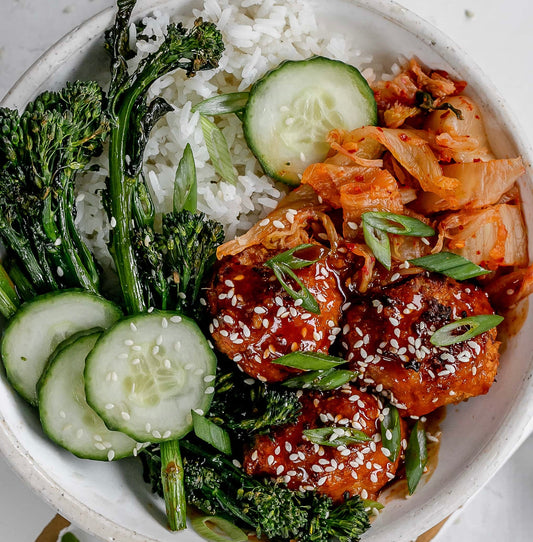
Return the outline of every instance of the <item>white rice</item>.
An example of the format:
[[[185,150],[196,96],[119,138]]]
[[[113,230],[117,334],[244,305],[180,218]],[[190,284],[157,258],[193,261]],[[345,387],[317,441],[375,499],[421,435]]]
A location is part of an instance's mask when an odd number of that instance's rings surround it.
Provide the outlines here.
[[[274,208],[286,188],[264,175],[257,161],[244,141],[241,123],[235,115],[220,116],[214,119],[227,139],[238,178],[236,187],[221,180],[210,163],[197,113],[191,114],[192,106],[206,98],[222,93],[247,90],[253,82],[284,60],[299,60],[321,55],[347,62],[359,68],[367,79],[375,77],[368,65],[372,58],[363,56],[350,37],[339,34],[324,35],[318,26],[313,12],[303,0],[205,0],[203,10],[194,10],[189,20],[182,20],[189,27],[197,16],[214,22],[224,35],[225,51],[217,69],[199,73],[190,79],[180,70],[157,81],[150,90],[150,99],[159,94],[175,107],[153,130],[145,152],[145,176],[161,213],[171,211],[175,171],[186,144],[190,142],[196,162],[198,182],[198,209],[224,224],[227,239],[245,231]],[[106,246],[109,234],[109,227],[99,194],[104,187],[107,173],[106,154],[98,159],[102,167],[99,172],[89,172],[80,179],[77,223],[99,260],[105,265],[111,261]],[[138,54],[133,64],[157,49],[172,18],[166,13],[157,11],[142,21],[146,26],[142,36],[137,36],[133,24],[130,30],[130,40],[133,45],[138,37],[156,38],[152,41],[138,41]]]

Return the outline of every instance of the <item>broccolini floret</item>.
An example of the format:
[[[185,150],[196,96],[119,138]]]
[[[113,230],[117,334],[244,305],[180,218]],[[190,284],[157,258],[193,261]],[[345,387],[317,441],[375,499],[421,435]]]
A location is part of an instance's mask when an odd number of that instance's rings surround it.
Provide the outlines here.
[[[242,526],[247,527],[272,541],[327,542],[335,539],[341,542],[355,542],[370,526],[364,502],[358,496],[347,498],[340,504],[334,504],[329,497],[313,492],[302,493],[289,490],[282,484],[250,477],[241,468],[237,467],[227,457],[199,446],[191,440],[184,440],[181,444],[184,461],[185,486],[188,502],[207,514],[221,516]],[[160,458],[148,450],[142,454],[145,467],[145,481],[152,481],[154,491],[161,492],[161,487],[157,474],[160,469]]]
[[[8,257],[14,260],[25,282],[37,293],[68,287],[81,287],[94,292],[99,289],[99,274],[92,256],[80,237],[74,224],[75,216],[74,186],[76,173],[86,167],[91,158],[100,153],[109,126],[103,109],[103,92],[96,82],[71,82],[58,92],[44,92],[28,105],[22,115],[6,108],[0,108],[0,236],[8,250]]]

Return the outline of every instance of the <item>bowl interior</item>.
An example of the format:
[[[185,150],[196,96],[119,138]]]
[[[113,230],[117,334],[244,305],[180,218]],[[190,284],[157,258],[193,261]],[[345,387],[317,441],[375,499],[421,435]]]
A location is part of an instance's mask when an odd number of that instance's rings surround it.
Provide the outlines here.
[[[503,354],[496,384],[487,395],[450,408],[442,425],[442,439],[438,466],[431,478],[408,500],[392,500],[364,538],[369,542],[410,540],[451,513],[486,483],[528,433],[533,411],[531,375],[532,369],[533,335],[526,333],[533,318],[530,313],[526,318],[522,331],[509,339]],[[201,540],[192,532],[172,534],[166,529],[162,503],[151,495],[149,487],[143,483],[139,461],[129,460],[109,464],[80,460],[54,445],[43,436],[36,412],[16,396],[2,375],[0,382],[0,446],[20,475],[66,516],[87,530],[108,540],[151,541]],[[331,0],[326,3],[310,0],[309,7],[317,12],[322,31],[339,31],[356,35],[361,50],[373,55],[375,62],[387,69],[401,55],[407,57],[416,56],[429,66],[446,70],[469,82],[468,93],[481,105],[493,149],[499,157],[523,155],[526,163],[530,162],[531,152],[505,105],[477,67],[448,39],[429,25],[406,10],[386,0]],[[108,62],[102,47],[102,33],[114,17],[111,9],[92,19],[64,39],[31,68],[5,99],[3,105],[21,107],[41,90],[61,87],[65,81],[80,78],[105,80]],[[141,2],[137,12],[147,12],[156,5],[177,14],[190,15],[194,2],[166,1]],[[526,218],[533,216],[533,193],[529,171],[520,181]],[[520,310],[527,315],[527,305]],[[527,225],[531,232],[531,218]]]

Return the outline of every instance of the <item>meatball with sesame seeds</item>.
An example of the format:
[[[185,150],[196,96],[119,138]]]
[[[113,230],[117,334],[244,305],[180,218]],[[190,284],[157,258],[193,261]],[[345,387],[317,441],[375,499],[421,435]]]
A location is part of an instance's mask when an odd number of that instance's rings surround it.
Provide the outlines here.
[[[277,253],[262,247],[251,247],[235,256],[224,258],[218,263],[213,280],[207,294],[208,305],[213,319],[210,325],[210,331],[218,350],[230,357],[247,374],[264,382],[278,382],[302,371],[271,363],[271,361],[293,351],[311,351],[327,353],[340,330],[338,323],[344,298],[341,288],[342,278],[351,260],[351,255],[344,247],[332,251],[320,245],[296,253],[299,257],[318,261],[314,264],[294,271],[318,302],[320,313],[316,315],[302,307],[301,300],[295,300],[287,293],[270,268],[263,264]],[[297,284],[288,279],[295,290],[299,289]]]
[[[459,402],[468,398],[487,393],[496,376],[499,359],[496,329],[492,329],[468,341],[444,347],[436,347],[429,341],[434,331],[456,320],[472,316],[494,313],[487,296],[481,289],[471,284],[458,282],[452,279],[424,274],[402,283],[384,288],[379,292],[353,303],[344,316],[342,345],[353,370],[357,370],[364,385],[390,396],[402,416],[422,416],[443,405]]]
[[[257,436],[252,447],[245,453],[244,468],[249,475],[266,475],[284,483],[291,489],[303,491],[314,490],[327,495],[337,502],[342,501],[346,494],[373,499],[384,485],[394,478],[400,457],[393,462],[389,460],[390,452],[382,447],[380,433],[380,420],[383,408],[380,400],[372,395],[362,392],[352,385],[346,385],[337,390],[325,392],[304,392],[300,399],[303,408],[296,423],[275,429],[268,435]],[[340,434],[347,428],[357,429],[370,437],[369,441],[335,446],[335,438],[331,439],[332,446],[322,446],[309,440],[302,431],[312,429],[331,426]],[[404,424],[402,420],[401,429],[404,438]]]

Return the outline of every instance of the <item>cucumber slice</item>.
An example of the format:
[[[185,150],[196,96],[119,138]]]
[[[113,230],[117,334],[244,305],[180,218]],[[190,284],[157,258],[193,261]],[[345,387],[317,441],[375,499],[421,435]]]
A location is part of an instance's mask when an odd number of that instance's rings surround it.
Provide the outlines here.
[[[6,328],[1,347],[1,353],[8,380],[17,392],[32,405],[37,406],[37,394],[36,385],[43,372],[49,358],[59,344],[72,335],[81,331],[93,328],[107,328],[122,316],[120,309],[112,303],[92,293],[76,290],[66,290],[42,295],[21,306]]]
[[[43,430],[52,440],[78,457],[86,459],[109,461],[134,455],[142,446],[122,433],[108,430],[101,418],[89,407],[86,401],[83,375],[86,357],[94,346],[101,333],[92,331],[79,333],[63,342],[53,354],[38,384],[39,413]]]
[[[333,129],[351,130],[367,125],[375,125],[377,121],[377,107],[373,93],[365,79],[355,67],[323,57],[314,57],[304,61],[286,61],[259,80],[252,86],[244,115],[243,126],[246,141],[267,175],[291,185],[299,185],[302,173],[308,165],[325,160],[329,147],[326,139],[329,131]]]
[[[195,322],[176,313],[164,311],[132,316],[120,321],[103,334],[87,358],[85,372],[85,383],[88,403],[103,419],[108,428],[125,433],[140,442],[158,442],[180,438],[192,429],[191,410],[196,410],[201,414],[208,411],[213,395],[216,366],[215,354]]]

